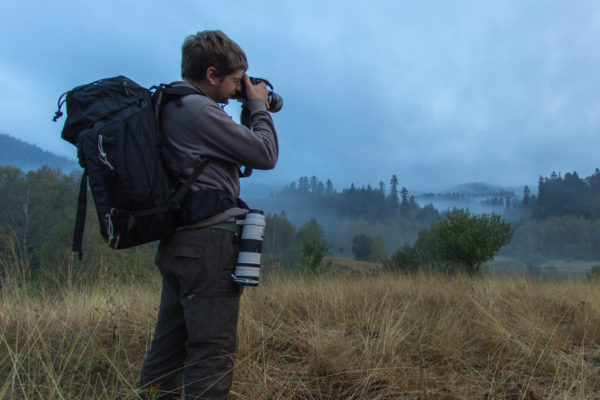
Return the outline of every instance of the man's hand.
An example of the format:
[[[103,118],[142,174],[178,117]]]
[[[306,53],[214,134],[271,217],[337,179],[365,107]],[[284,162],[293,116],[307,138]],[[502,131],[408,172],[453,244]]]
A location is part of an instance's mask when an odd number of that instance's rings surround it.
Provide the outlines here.
[[[244,74],[244,78],[243,76],[246,92],[246,97],[249,99],[258,99],[263,100],[268,110],[269,108],[268,99],[268,95],[269,91],[264,81],[256,85],[252,85],[249,79],[248,74]]]

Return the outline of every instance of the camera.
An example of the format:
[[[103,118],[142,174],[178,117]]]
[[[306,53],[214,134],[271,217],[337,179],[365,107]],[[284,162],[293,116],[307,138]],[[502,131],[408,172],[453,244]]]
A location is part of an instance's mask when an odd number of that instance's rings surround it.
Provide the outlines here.
[[[262,78],[248,77],[252,85],[256,85],[262,82],[264,82],[270,89],[268,96],[269,111],[273,113],[280,111],[283,106],[283,100],[281,96],[277,93],[273,92],[273,87],[269,81]],[[247,101],[245,85],[242,79],[242,90],[236,93],[233,98],[243,103]]]

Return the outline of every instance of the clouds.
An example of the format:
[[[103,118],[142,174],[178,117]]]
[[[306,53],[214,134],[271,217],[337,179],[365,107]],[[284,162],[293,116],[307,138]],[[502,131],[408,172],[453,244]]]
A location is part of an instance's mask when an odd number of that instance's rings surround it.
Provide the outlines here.
[[[402,184],[410,189],[445,188],[464,181],[483,180],[501,184],[534,184],[538,175],[557,170],[576,170],[584,176],[597,167],[598,149],[594,139],[600,129],[599,52],[594,50],[600,33],[600,8],[595,2],[537,1],[459,1],[445,2],[349,1],[259,2],[251,5],[241,0],[223,4],[184,0],[167,5],[160,1],[104,2],[86,3],[65,0],[51,3],[4,1],[0,30],[0,88],[9,100],[0,111],[0,130],[61,154],[75,154],[72,148],[60,142],[60,128],[48,122],[59,93],[75,85],[116,74],[126,74],[145,85],[179,78],[179,50],[185,36],[201,29],[223,29],[247,51],[251,74],[269,78],[284,98],[285,108],[274,116],[280,134],[281,160],[276,171],[257,175],[257,181],[285,183],[304,174],[332,179],[337,185],[377,183],[397,173]]]

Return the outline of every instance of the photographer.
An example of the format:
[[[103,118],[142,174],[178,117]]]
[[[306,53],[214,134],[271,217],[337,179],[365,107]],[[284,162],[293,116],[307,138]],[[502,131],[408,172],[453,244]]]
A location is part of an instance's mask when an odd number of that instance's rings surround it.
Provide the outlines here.
[[[200,94],[185,96],[166,105],[161,116],[161,126],[164,137],[162,147],[163,160],[172,177],[182,184],[200,162],[209,161],[193,185],[192,190],[213,190],[233,200],[235,204],[206,219],[182,226],[170,237],[160,242],[156,262],[163,279],[160,308],[153,339],[142,368],[140,383],[142,398],[176,399],[185,391],[185,399],[222,399],[227,397],[232,383],[239,305],[242,289],[232,283],[231,276],[235,270],[240,228],[234,221],[245,216],[247,210],[239,199],[241,166],[259,169],[273,169],[278,159],[278,142],[272,119],[268,111],[268,91],[265,83],[252,85],[246,72],[248,65],[244,51],[221,31],[203,31],[187,38],[182,47],[182,81],[176,84],[196,89]],[[251,129],[234,121],[220,106],[240,92],[245,87],[246,106],[250,115]],[[183,372],[183,388],[175,376]],[[192,207],[205,207],[202,203]]]

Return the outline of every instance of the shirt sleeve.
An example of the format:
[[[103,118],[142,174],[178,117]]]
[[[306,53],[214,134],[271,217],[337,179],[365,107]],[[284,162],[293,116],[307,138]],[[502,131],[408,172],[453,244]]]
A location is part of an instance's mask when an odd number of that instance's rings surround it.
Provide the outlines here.
[[[258,99],[248,101],[247,106],[251,114],[252,130],[236,122],[223,110],[215,103],[211,102],[207,103],[197,111],[198,126],[202,126],[202,140],[207,144],[206,156],[221,159],[225,161],[258,169],[268,170],[274,168],[278,158],[278,139],[272,119],[263,102]]]

